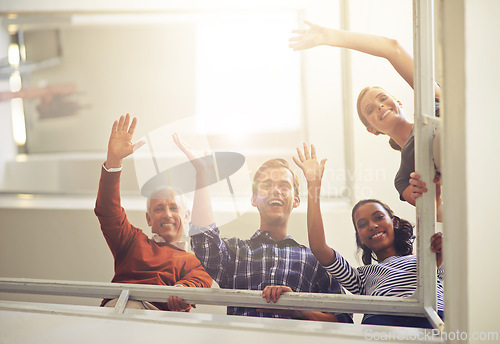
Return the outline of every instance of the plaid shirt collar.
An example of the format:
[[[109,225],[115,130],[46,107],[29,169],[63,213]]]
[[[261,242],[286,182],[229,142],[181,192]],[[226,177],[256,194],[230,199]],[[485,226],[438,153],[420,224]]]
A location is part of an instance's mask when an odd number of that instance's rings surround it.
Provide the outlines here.
[[[250,239],[250,240],[257,241],[268,244],[277,244],[280,246],[299,246],[304,248],[307,247],[299,243],[289,235],[288,235],[283,239],[279,241],[275,241],[272,237],[268,231],[260,230],[259,228],[254,234]]]

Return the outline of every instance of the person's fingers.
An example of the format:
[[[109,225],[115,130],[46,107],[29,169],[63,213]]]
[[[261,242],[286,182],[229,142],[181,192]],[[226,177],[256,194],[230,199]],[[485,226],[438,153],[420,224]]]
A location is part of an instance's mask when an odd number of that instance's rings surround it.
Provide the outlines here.
[[[117,120],[116,119],[113,123],[112,127],[111,132],[112,133],[116,132],[119,124],[119,121]]]
[[[415,179],[419,179],[421,178],[419,174],[416,172],[412,172],[410,175],[410,177]]]
[[[291,31],[293,32],[291,33],[301,34],[305,34],[307,30],[303,29],[295,29]]]
[[[266,300],[269,304],[271,300],[275,303],[277,302],[282,294],[286,292],[292,292],[291,288],[287,286],[266,286],[263,291],[262,293],[262,297],[267,299]]]
[[[125,120],[125,116],[123,115],[121,116],[120,117],[118,121],[117,130],[118,131],[122,131],[123,129],[123,125]]]
[[[265,297],[266,295],[266,302],[269,303],[271,302],[271,299],[272,295],[271,297],[272,289],[267,287],[266,287],[267,289]]]
[[[183,140],[178,134],[179,133],[175,133],[172,135],[174,142],[181,151],[191,160],[192,160],[193,156],[192,152],[185,142]]]
[[[134,134],[137,123],[137,119],[135,116],[132,120],[132,121],[129,128],[128,129],[128,133],[132,135]]]
[[[178,134],[176,132],[172,134],[172,139],[173,137],[174,142],[178,147],[179,148],[184,152],[185,147],[183,145]]]
[[[434,252],[438,252],[440,253],[442,249],[442,233],[440,232],[438,232],[431,237],[431,251]]]
[[[270,301],[269,293],[269,289],[267,285],[263,290],[262,293],[262,297],[265,298],[267,303],[271,302]]]
[[[297,42],[302,40],[304,38],[301,36],[293,36],[289,38],[289,42]]]
[[[172,304],[172,309],[170,310],[175,311],[177,311],[181,309],[181,307],[179,305],[178,298],[174,296],[171,296]]]
[[[316,160],[317,159],[315,146],[312,143],[310,147],[311,154],[311,158]]]
[[[146,144],[147,143],[143,140],[141,140],[137,142],[133,145],[133,152],[134,152]]]
[[[286,286],[281,286],[277,288],[276,294],[276,298],[275,302],[279,300],[280,296],[284,293],[288,292],[292,292],[292,289],[290,287]]]
[[[173,300],[172,296],[168,296],[170,297],[167,300],[167,305],[168,309],[172,311],[174,306],[173,305]]]
[[[276,288],[272,288],[272,299],[275,304],[279,298],[281,292],[281,288],[279,287],[274,287]]]
[[[304,23],[310,27],[311,27],[315,24],[313,24],[309,21],[308,20],[304,20]]]
[[[297,147],[296,149],[298,154],[298,156],[301,162],[304,162],[305,160],[304,156],[301,151],[300,148]]]
[[[431,238],[431,242],[441,242],[442,240],[442,233],[440,232],[438,232],[434,234]]]
[[[432,235],[434,236],[431,237],[431,241],[432,240],[439,238],[442,238],[442,232],[438,232]]]
[[[303,145],[304,151],[304,155],[307,160],[311,159],[310,158],[309,150],[308,147],[307,143],[304,142]]]
[[[176,301],[178,309],[184,311],[186,311],[190,307],[182,298],[176,297]]]
[[[129,127],[130,119],[130,115],[128,112],[125,117],[125,122],[124,120],[123,126],[121,130],[127,132]]]
[[[419,187],[420,188],[424,188],[426,187],[426,183],[422,181],[417,179],[411,178],[410,180],[409,178],[409,183],[413,186]]]
[[[323,158],[320,164],[322,169],[322,171],[324,171],[327,160],[326,157],[324,160]]]
[[[294,156],[292,156],[292,159],[299,168],[303,169],[303,164]]]
[[[189,309],[189,305],[182,299],[176,296],[170,296],[168,301],[172,301],[169,304],[169,309],[172,311],[185,311]]]

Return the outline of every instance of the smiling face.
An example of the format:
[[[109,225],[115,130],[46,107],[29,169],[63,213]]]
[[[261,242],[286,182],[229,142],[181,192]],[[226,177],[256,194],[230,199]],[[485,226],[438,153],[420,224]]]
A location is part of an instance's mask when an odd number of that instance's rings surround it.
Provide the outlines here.
[[[386,210],[381,204],[370,202],[362,205],[355,211],[353,218],[359,239],[361,243],[370,249],[376,254],[379,261],[381,261],[391,256],[397,255],[394,243],[395,238],[394,227],[394,221]]]
[[[293,208],[297,207],[300,202],[300,197],[296,194],[294,184],[294,177],[290,170],[284,167],[270,167],[259,172],[254,181],[256,187],[252,199],[252,205],[258,208],[261,219],[261,224],[268,225],[277,225],[286,224]]]
[[[148,211],[146,214],[148,225],[152,227],[152,233],[158,234],[161,237],[168,243],[179,241],[182,235],[183,229],[183,225],[189,213],[184,210],[182,203],[171,190],[163,190],[160,192],[155,193],[149,201]]]
[[[389,134],[393,128],[402,121],[406,121],[404,113],[401,107],[402,104],[391,96],[383,89],[379,87],[373,87],[363,90],[358,98],[358,114],[361,120],[370,132],[377,135],[381,133],[385,134]]]

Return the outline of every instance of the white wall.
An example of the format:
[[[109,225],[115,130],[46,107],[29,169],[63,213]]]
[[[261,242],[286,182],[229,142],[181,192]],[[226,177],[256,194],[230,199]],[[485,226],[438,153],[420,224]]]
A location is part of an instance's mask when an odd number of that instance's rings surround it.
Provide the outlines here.
[[[498,183],[498,172],[500,168],[500,161],[498,151],[500,140],[497,130],[500,126],[500,118],[496,100],[500,91],[500,69],[498,63],[500,59],[500,42],[497,38],[500,31],[498,23],[500,12],[500,2],[493,0],[467,0],[465,9],[466,21],[466,121],[467,135],[466,139],[467,179],[468,253],[469,257],[468,278],[469,298],[468,302],[470,331],[498,331],[499,323],[495,315],[500,306],[500,300],[497,295],[500,288],[500,277],[498,273],[498,244],[500,240],[500,233],[497,229],[497,196],[500,190]]]

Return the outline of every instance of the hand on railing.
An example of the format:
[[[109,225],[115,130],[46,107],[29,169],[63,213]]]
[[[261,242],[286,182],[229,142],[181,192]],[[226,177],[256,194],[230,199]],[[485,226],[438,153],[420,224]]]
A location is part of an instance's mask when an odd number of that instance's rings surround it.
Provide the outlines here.
[[[196,305],[192,304],[192,305],[186,303],[183,299],[176,296],[170,296],[167,300],[168,309],[171,311],[184,312],[189,312],[192,308],[196,308]]]
[[[415,200],[421,196],[429,190],[426,187],[426,183],[420,180],[421,176],[415,172],[410,173],[411,180],[410,178],[410,185],[411,197]],[[442,222],[442,210],[441,187],[441,178],[440,174],[436,174],[433,181],[436,185],[436,222]]]

